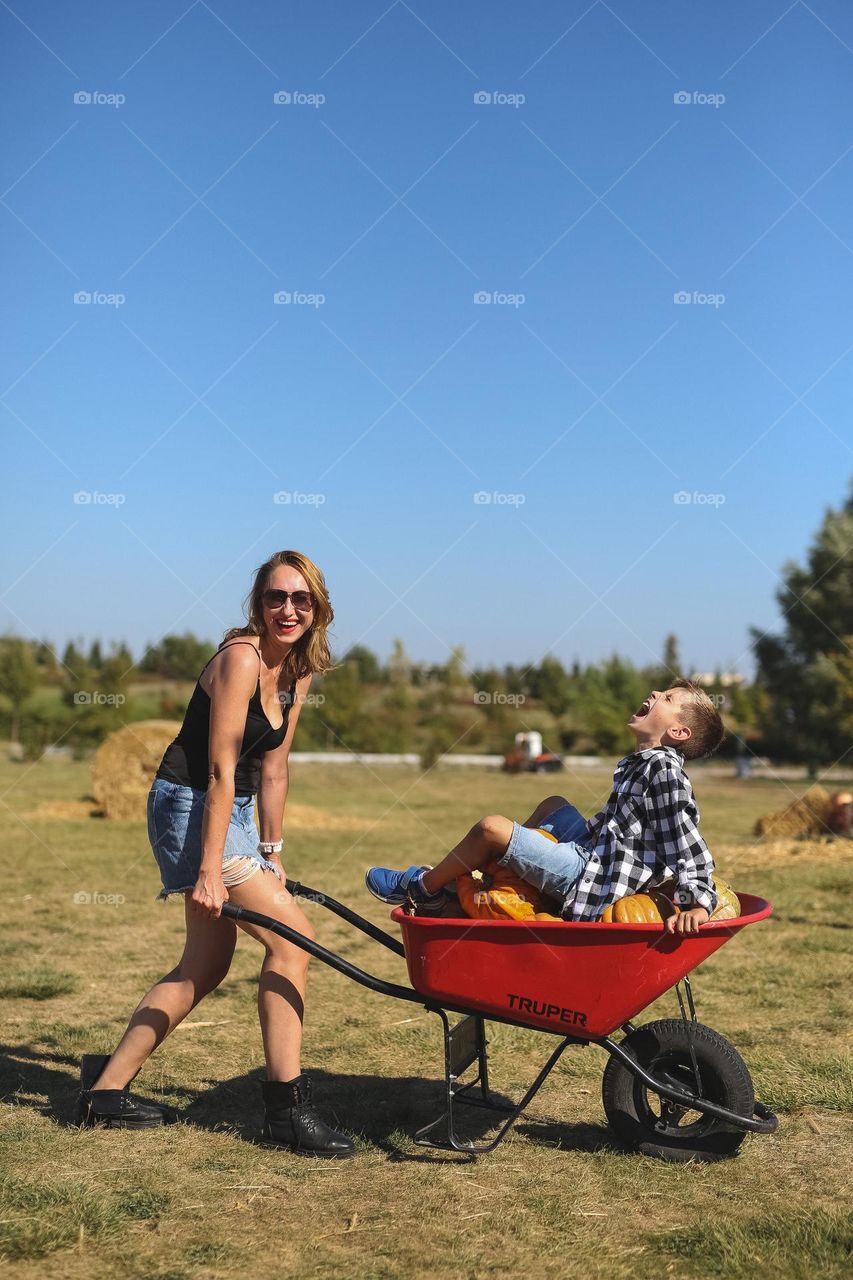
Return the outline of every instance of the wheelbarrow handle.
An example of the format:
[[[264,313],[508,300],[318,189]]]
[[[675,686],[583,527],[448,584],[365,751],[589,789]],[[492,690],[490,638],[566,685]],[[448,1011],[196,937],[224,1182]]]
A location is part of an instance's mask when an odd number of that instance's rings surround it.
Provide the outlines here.
[[[284,938],[345,976],[376,992],[393,997],[423,1004],[424,998],[412,989],[373,976],[315,941],[309,939],[297,930],[271,917],[225,902],[222,906],[221,915],[237,921],[243,921],[268,930]]]
[[[392,936],[348,907],[322,892],[308,887],[297,881],[286,879],[286,888],[294,897],[301,897],[324,907],[401,957],[405,957],[405,949],[399,939]]]

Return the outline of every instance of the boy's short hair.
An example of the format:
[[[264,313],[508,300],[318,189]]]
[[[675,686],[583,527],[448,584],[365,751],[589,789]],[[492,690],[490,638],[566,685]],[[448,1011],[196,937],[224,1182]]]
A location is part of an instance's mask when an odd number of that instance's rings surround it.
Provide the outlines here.
[[[687,759],[696,759],[711,755],[720,745],[725,735],[725,728],[718,710],[711,697],[698,685],[687,679],[677,679],[670,687],[687,691],[690,696],[682,700],[681,718],[691,731],[691,737],[676,747]]]

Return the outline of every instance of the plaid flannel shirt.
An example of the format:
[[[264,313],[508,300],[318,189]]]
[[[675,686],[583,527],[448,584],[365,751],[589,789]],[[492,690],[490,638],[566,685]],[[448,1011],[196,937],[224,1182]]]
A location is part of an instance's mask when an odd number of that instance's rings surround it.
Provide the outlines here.
[[[625,896],[641,892],[673,877],[677,883],[675,901],[685,908],[703,906],[712,914],[717,900],[713,885],[714,861],[697,827],[699,815],[688,776],[684,771],[684,757],[673,747],[658,747],[632,753],[620,760],[614,774],[614,788],[604,808],[587,822],[587,837],[581,841],[593,852],[579,881],[564,903],[563,917],[572,920],[597,920],[608,905]]]

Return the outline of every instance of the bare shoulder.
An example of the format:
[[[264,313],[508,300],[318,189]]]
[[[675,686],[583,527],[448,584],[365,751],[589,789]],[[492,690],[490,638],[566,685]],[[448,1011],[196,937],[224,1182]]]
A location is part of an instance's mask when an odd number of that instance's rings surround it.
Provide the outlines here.
[[[247,636],[233,639],[224,644],[211,661],[206,674],[210,676],[203,686],[209,693],[214,684],[220,688],[236,685],[240,688],[251,684],[253,690],[258,674],[258,660],[259,642],[257,637]]]

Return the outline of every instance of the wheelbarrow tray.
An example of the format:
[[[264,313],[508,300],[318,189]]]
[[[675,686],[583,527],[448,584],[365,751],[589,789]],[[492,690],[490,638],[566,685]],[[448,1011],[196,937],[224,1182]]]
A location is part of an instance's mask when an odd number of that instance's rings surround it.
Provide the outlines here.
[[[663,933],[660,924],[538,922],[438,918],[409,915],[400,907],[391,913],[401,930],[410,981],[415,991],[436,1004],[475,1009],[481,1014],[584,1040],[607,1037],[680,981],[745,926],[770,916],[771,905],[759,897],[740,893],[741,915],[734,919],[704,924],[698,934],[678,935]]]

